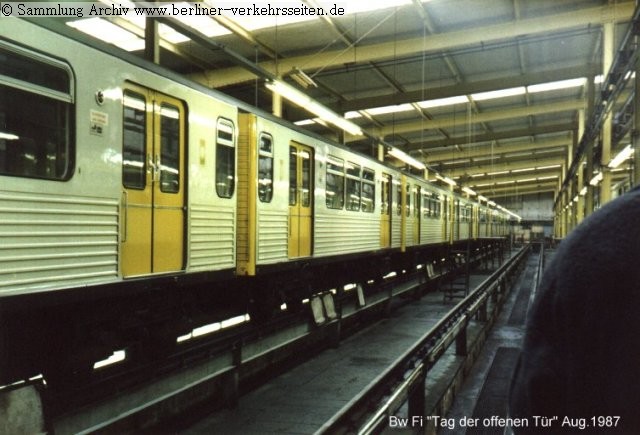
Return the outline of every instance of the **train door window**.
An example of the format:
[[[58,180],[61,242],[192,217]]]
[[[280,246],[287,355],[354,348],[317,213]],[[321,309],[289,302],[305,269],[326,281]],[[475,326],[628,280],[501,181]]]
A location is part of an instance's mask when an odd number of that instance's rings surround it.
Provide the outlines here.
[[[69,180],[73,171],[74,151],[73,147],[74,111],[73,77],[69,66],[61,62],[0,42],[0,174],[15,176],[59,180]]]
[[[406,187],[405,198],[405,214],[408,218],[410,216],[411,200],[411,194],[410,189],[411,191],[411,187],[408,183]]]
[[[381,215],[390,215],[390,205],[391,197],[389,188],[390,186],[390,176],[385,175],[382,180],[381,185],[381,198],[380,196],[381,204]]]
[[[346,209],[352,211],[360,211],[361,193],[361,166],[349,162],[347,163],[346,178]]]
[[[146,106],[145,97],[132,91],[126,90],[124,94],[123,103],[123,140],[122,173],[123,184],[126,188],[133,189],[144,189],[146,185],[146,163],[145,158],[146,140]]]
[[[226,198],[232,198],[235,187],[235,145],[234,124],[229,120],[223,118],[219,118],[217,124],[216,157],[216,191],[219,197]]]
[[[271,202],[273,195],[273,140],[272,136],[266,133],[261,133],[259,137],[258,178],[258,196],[260,201],[267,203]]]
[[[402,213],[402,188],[400,184],[398,184],[396,190],[397,205],[396,210],[397,210],[397,214],[399,217]]]
[[[302,180],[301,202],[301,206],[305,207],[309,207],[311,203],[311,181],[312,177],[311,170],[312,172],[311,163],[311,155],[309,151],[305,150],[300,150],[299,155],[301,159],[302,171]]]
[[[160,146],[161,150],[159,166],[160,178],[160,190],[165,193],[176,193],[180,191],[180,113],[178,108],[169,104],[163,103],[160,108]]]
[[[414,217],[419,218],[420,218],[421,214],[422,201],[421,200],[421,187],[417,186],[414,192]]]
[[[326,173],[326,207],[334,209],[342,209],[344,205],[344,160],[331,156],[329,156],[327,160]]]
[[[289,153],[289,205],[293,206],[297,204],[297,172],[297,148],[293,146],[290,146]]]
[[[375,173],[372,169],[363,168],[362,187],[362,201],[361,203],[362,211],[366,212],[373,213],[375,208]]]

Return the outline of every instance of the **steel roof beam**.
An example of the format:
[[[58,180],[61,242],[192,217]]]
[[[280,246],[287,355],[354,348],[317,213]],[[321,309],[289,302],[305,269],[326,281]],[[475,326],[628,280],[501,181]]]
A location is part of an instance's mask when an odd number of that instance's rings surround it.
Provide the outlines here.
[[[315,53],[279,60],[277,65],[279,71],[287,71],[297,66],[306,70],[312,70],[351,63],[356,59],[357,62],[365,62],[409,56],[426,50],[430,52],[442,52],[476,45],[480,43],[486,45],[494,42],[565,30],[571,28],[597,26],[609,21],[621,22],[629,20],[632,16],[634,9],[634,1],[590,8],[581,10],[526,19],[471,29],[436,34],[427,36],[367,45],[357,45],[357,56],[354,48],[326,51],[322,53]],[[192,75],[193,79],[218,87],[254,80],[256,71],[248,71],[240,66]],[[272,74],[276,71],[276,61],[261,62],[260,66]]]

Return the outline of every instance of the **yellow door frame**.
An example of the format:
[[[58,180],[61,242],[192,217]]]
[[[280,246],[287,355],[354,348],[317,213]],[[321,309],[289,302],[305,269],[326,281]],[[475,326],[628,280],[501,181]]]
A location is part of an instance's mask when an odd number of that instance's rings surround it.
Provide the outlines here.
[[[307,257],[311,256],[313,247],[313,209],[314,181],[313,167],[314,157],[313,148],[296,142],[290,142],[289,147],[289,164],[289,229],[288,252],[289,258]]]
[[[130,161],[127,157],[127,150],[123,150],[123,174],[129,170],[139,171],[138,185],[132,186],[123,178],[122,210],[121,255],[120,267],[123,277],[179,271],[184,269],[185,183],[185,149],[186,145],[185,110],[184,102],[137,85],[127,84],[124,90],[123,107],[130,111],[144,112],[142,155],[138,155],[138,161]]]

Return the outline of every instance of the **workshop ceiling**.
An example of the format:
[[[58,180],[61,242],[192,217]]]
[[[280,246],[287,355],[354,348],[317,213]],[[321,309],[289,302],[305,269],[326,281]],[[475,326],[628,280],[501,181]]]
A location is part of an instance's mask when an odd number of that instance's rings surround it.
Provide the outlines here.
[[[619,45],[635,8],[635,1],[570,0],[406,0],[403,5],[341,16],[317,17],[291,24],[276,21],[260,29],[257,20],[203,19],[223,26],[210,39],[283,79],[336,112],[346,116],[371,135],[401,149],[432,168],[495,200],[516,195],[557,191],[570,148],[578,139],[580,112],[587,108],[588,82],[598,83],[603,70],[603,25],[614,22],[615,48]],[[260,108],[271,111],[272,97],[263,80],[238,64],[223,50],[214,50],[190,39],[183,42],[162,41],[161,64]],[[377,149],[370,138],[345,134],[311,120],[314,115],[284,101],[283,117],[318,133],[341,141],[361,152],[377,156]],[[303,88],[293,80],[299,69],[317,85]],[[142,36],[129,22],[114,18],[110,21]],[[347,4],[393,4],[397,2],[347,2]],[[304,0],[300,2],[312,7],[314,2]],[[550,89],[548,83],[561,83]],[[215,5],[214,1],[199,3]]]

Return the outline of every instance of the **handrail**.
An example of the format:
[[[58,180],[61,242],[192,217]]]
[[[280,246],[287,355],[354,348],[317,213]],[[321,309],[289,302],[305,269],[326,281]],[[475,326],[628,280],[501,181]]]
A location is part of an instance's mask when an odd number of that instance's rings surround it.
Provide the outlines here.
[[[466,347],[466,327],[468,322],[484,305],[488,297],[501,287],[505,279],[515,268],[529,251],[530,245],[527,245],[478,286],[475,290],[461,301],[443,318],[419,339],[415,345],[406,351],[318,430],[317,434],[330,434],[354,432],[361,434],[373,433],[384,421],[384,417],[394,411],[412,395],[416,393],[418,403],[424,403],[424,380],[428,369],[433,366],[451,343],[460,337],[464,338],[464,344],[457,344]],[[379,403],[375,411],[371,412],[372,404]],[[417,390],[421,385],[422,391]],[[410,402],[409,409],[413,408]]]

